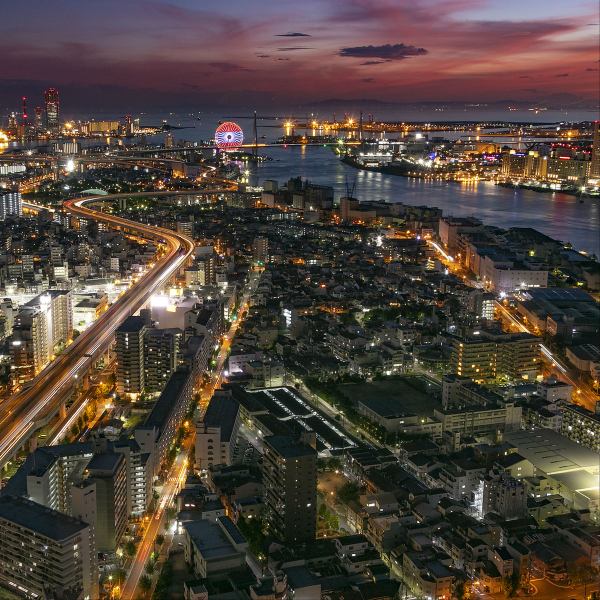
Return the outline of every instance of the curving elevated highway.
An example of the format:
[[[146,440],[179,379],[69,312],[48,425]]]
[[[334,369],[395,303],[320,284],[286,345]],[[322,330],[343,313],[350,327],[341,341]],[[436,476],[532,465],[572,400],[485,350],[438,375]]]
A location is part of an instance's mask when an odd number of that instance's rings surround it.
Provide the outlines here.
[[[152,294],[164,285],[190,257],[194,248],[194,242],[184,235],[168,230],[139,223],[108,214],[86,207],[88,203],[100,200],[104,201],[127,197],[156,195],[173,196],[177,191],[105,195],[70,199],[64,203],[68,211],[75,215],[105,223],[112,227],[126,230],[166,246],[167,252],[133,285],[91,326],[86,330],[61,354],[33,379],[27,388],[11,397],[0,406],[0,466],[5,465],[38,428],[43,419],[59,411],[66,395],[72,388],[79,374],[83,374],[95,359],[108,349],[114,337],[115,331],[126,318],[142,307]],[[185,191],[188,195],[194,191]]]

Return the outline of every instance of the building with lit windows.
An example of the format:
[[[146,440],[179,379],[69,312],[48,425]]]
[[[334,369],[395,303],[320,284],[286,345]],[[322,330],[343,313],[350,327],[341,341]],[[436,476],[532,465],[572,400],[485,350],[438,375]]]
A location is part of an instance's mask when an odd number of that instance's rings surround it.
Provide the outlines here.
[[[129,316],[117,330],[115,335],[117,363],[116,376],[116,388],[118,394],[130,397],[136,397],[143,393],[145,386],[144,341],[147,328],[145,319],[138,316]]]
[[[1,492],[14,496],[24,496],[38,503],[63,513],[75,516],[78,512],[72,487],[87,480],[93,471],[87,468],[95,454],[113,453],[124,458],[127,469],[127,512],[132,516],[139,516],[145,512],[152,498],[152,466],[147,454],[143,452],[138,443],[132,439],[120,439],[113,442],[103,438],[95,438],[93,442],[64,444],[39,448],[32,452],[6,484]]]
[[[565,404],[562,409],[561,434],[570,439],[590,449],[600,453],[600,401],[597,401],[595,412],[590,411],[583,407],[575,404]]]
[[[11,378],[13,386],[19,386],[29,381],[48,364],[50,357],[46,314],[41,309],[30,307],[21,307],[14,320],[12,335],[9,344],[9,349],[11,361]]]
[[[179,365],[181,357],[181,348],[183,341],[183,330],[176,328],[163,329],[155,328],[147,328],[144,337],[144,390],[149,393],[159,393],[164,387],[169,378]]]
[[[233,398],[222,395],[214,395],[203,417],[196,426],[195,461],[196,467],[200,472],[216,465],[231,465],[236,444],[239,428],[241,424],[240,407],[238,401]]]
[[[4,221],[9,216],[22,216],[22,199],[20,191],[0,190],[0,221]]]
[[[561,156],[554,158],[548,158],[547,163],[547,174],[546,178],[550,182],[554,181],[564,183],[575,185],[582,185],[587,182],[590,172],[591,162],[588,160],[582,160],[565,156]]]
[[[593,133],[592,148],[589,178],[589,183],[596,185],[600,185],[600,119],[593,122]]]
[[[72,295],[69,290],[49,290],[27,302],[24,306],[41,311],[45,315],[48,344],[48,351],[51,356],[72,338],[73,332],[73,318]]]
[[[471,379],[479,383],[487,382],[497,379],[517,380],[522,379],[535,379],[540,371],[541,367],[539,338],[527,333],[499,333],[480,331],[468,336],[451,338],[451,369],[454,374]]]
[[[45,91],[44,95],[46,118],[46,125],[49,131],[53,133],[58,133],[60,128],[60,103],[58,90],[54,88],[49,88]]]
[[[258,263],[266,264],[268,261],[269,251],[269,247],[268,238],[264,237],[255,237],[252,246],[253,262]]]
[[[128,513],[127,472],[127,463],[123,455],[119,453],[106,452],[94,455],[85,467],[86,483],[95,485],[95,528],[96,544],[98,552],[109,553],[115,553],[127,526]]]
[[[150,455],[154,474],[158,474],[167,457],[177,435],[177,431],[182,424],[192,401],[193,379],[190,371],[181,369],[174,372],[171,376],[156,402],[143,424],[135,429],[134,436],[142,451]]]
[[[263,475],[267,520],[275,537],[286,543],[310,542],[315,540],[317,515],[317,450],[304,440],[297,440],[290,436],[274,435],[264,438]]]
[[[23,498],[2,495],[0,499],[0,536],[2,540],[0,547],[0,585],[15,594],[31,598],[81,598],[85,600],[92,600],[99,597],[96,549],[90,526],[81,520],[73,518]]]

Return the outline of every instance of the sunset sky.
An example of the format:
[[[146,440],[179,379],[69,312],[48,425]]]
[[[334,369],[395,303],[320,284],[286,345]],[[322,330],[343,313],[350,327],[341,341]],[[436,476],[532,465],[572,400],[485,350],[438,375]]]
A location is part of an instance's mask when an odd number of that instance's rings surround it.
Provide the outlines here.
[[[84,107],[207,106],[216,101],[229,106],[251,103],[267,107],[314,102],[334,98],[373,98],[388,102],[447,101],[487,102],[507,99],[534,102],[567,102],[593,104],[598,95],[598,3],[594,0],[229,0],[222,2],[199,0],[21,0],[3,3],[0,21],[0,106],[17,106],[21,95],[37,96],[46,86],[57,86],[73,110]]]

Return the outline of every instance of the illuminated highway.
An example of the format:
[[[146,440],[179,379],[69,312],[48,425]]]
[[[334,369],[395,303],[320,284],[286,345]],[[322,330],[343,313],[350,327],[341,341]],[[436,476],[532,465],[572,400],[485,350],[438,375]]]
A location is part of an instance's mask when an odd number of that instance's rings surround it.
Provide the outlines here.
[[[83,333],[60,355],[32,380],[29,386],[3,403],[3,415],[0,421],[0,465],[4,465],[38,427],[39,421],[57,411],[78,376],[86,371],[94,360],[108,348],[112,341],[117,327],[129,316],[137,311],[153,293],[163,286],[191,256],[194,248],[194,242],[184,235],[167,230],[142,224],[87,208],[86,204],[99,200],[108,201],[124,197],[156,195],[176,195],[171,191],[161,192],[84,197],[67,200],[64,205],[70,212],[80,217],[103,222],[111,226],[127,230],[166,246],[166,253],[91,326]]]

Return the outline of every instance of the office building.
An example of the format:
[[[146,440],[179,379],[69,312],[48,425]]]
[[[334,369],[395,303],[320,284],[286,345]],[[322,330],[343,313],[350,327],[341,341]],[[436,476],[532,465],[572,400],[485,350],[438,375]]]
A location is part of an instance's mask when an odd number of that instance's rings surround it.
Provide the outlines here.
[[[241,421],[239,403],[234,398],[222,395],[214,395],[203,417],[196,427],[195,459],[196,467],[199,471],[206,470],[215,465],[231,465]]]
[[[0,221],[4,221],[8,216],[22,216],[22,199],[20,191],[4,190],[0,190]]]
[[[99,597],[98,578],[94,540],[88,524],[23,498],[2,495],[0,502],[0,582],[7,590],[29,598],[81,598],[85,600],[93,600]]]
[[[145,330],[144,341],[144,353],[143,357],[144,371],[144,390],[148,393],[160,393],[171,375],[178,368],[181,358],[181,346],[183,342],[183,330],[176,328],[165,329],[149,328]]]
[[[58,90],[54,88],[48,88],[44,94],[46,117],[46,126],[51,133],[58,133],[60,128],[60,103]]]
[[[145,389],[144,341],[147,328],[145,319],[138,316],[129,316],[116,331],[116,354],[117,358],[116,381],[117,394],[136,399]]]
[[[316,490],[317,464],[317,452],[307,441],[294,439],[290,436],[274,435],[264,438],[263,475],[267,520],[274,536],[285,543],[311,542],[315,540],[316,532],[317,503]]]

